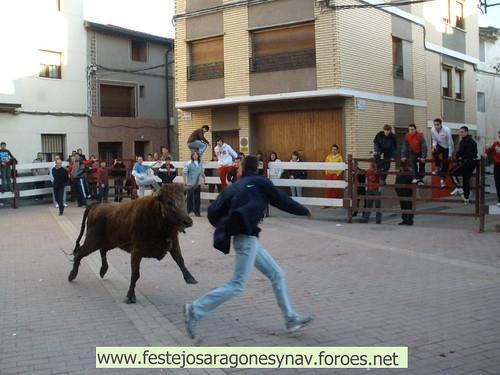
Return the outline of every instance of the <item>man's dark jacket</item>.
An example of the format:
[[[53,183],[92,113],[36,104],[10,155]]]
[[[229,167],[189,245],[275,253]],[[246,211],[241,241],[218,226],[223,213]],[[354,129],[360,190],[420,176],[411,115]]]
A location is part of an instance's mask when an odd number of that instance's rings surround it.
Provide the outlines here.
[[[260,231],[258,225],[263,218],[267,205],[271,204],[279,209],[294,215],[306,215],[310,212],[306,207],[298,203],[280,190],[276,188],[271,181],[263,177],[246,171],[237,182],[223,189],[217,198],[208,208],[208,218],[211,224],[216,228],[214,234],[214,247],[228,255],[230,248],[230,239],[232,235],[243,234],[257,236]]]
[[[391,132],[389,136],[385,136],[384,131],[379,131],[376,135],[374,139],[374,150],[380,154],[385,153],[389,153],[391,158],[395,159],[397,152],[397,142],[395,134]]]

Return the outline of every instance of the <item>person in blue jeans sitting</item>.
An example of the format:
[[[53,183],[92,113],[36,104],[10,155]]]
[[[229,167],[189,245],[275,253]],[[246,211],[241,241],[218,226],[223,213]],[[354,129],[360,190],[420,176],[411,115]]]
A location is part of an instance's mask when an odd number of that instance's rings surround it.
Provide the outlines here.
[[[233,277],[227,283],[195,300],[192,304],[184,305],[185,324],[189,336],[194,339],[196,325],[199,320],[208,315],[220,305],[243,292],[245,289],[254,266],[271,281],[277,302],[282,312],[285,322],[285,326],[288,332],[293,332],[309,324],[314,320],[315,316],[302,317],[295,312],[291,304],[286,288],[283,272],[271,256],[259,243],[258,234],[260,230],[257,225],[263,218],[266,207],[270,204],[282,210],[292,214],[311,217],[311,211],[306,207],[296,202],[276,187],[269,180],[257,175],[258,159],[253,156],[246,156],[242,164],[242,175],[238,181],[224,189],[217,198],[208,208],[208,218],[211,224],[216,228],[214,232],[214,247],[226,254],[229,254],[231,237],[233,237],[233,245],[236,253]]]

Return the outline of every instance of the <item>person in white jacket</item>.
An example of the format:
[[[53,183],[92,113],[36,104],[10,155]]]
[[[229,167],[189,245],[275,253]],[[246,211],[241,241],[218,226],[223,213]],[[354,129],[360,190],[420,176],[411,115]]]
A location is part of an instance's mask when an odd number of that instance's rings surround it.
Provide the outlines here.
[[[436,118],[433,122],[433,128],[431,128],[432,150],[431,150],[435,163],[436,169],[432,173],[432,175],[441,175],[441,187],[445,187],[445,181],[449,166],[448,159],[452,157],[454,150],[454,144],[450,128],[442,125],[442,121],[440,118]],[[440,155],[442,155],[442,160],[440,159]]]
[[[219,171],[219,175],[222,187],[224,188],[227,186],[227,182],[226,175],[231,169],[234,163],[233,160],[238,156],[236,152],[229,145],[224,143],[223,137],[217,137],[216,141],[217,145],[214,149],[214,151],[217,156],[218,160]]]

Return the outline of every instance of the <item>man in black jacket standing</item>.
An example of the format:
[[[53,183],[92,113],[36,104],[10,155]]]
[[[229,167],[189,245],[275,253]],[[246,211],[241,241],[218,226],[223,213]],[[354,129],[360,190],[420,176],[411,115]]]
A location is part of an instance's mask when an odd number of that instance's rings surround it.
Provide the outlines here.
[[[311,217],[311,211],[295,201],[278,189],[269,180],[257,175],[258,159],[253,156],[247,156],[244,160],[242,166],[242,175],[238,181],[222,190],[218,197],[208,208],[208,218],[211,224],[216,227],[214,234],[214,247],[226,254],[229,253],[231,236],[236,254],[233,278],[225,284],[199,298],[192,303],[184,306],[185,321],[187,332],[191,338],[195,338],[195,329],[197,321],[209,314],[221,304],[241,293],[245,290],[251,272],[254,266],[270,280],[279,306],[283,314],[287,331],[292,332],[305,326],[313,321],[315,316],[302,317],[297,314],[292,307],[286,289],[283,272],[266,250],[259,244],[258,235],[261,229],[257,227],[263,217],[266,207],[270,204],[282,210],[292,214]]]
[[[469,203],[470,189],[470,180],[477,165],[477,144],[468,133],[469,130],[467,126],[461,126],[460,131],[461,141],[459,145],[459,148],[456,154],[456,158],[458,162],[450,171],[451,178],[456,188],[452,191],[450,195],[463,195],[465,205]],[[463,176],[462,180],[463,188],[461,185],[458,178],[459,175]]]

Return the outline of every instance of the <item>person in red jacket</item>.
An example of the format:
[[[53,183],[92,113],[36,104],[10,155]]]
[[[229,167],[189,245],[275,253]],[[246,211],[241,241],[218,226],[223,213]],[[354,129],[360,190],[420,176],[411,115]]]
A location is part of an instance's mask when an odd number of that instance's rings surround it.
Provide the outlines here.
[[[500,207],[500,130],[497,135],[498,139],[498,140],[494,142],[492,146],[488,148],[485,152],[485,156],[489,155],[490,153],[495,152],[493,160],[494,162],[494,177],[497,195],[498,200],[497,207]]]
[[[380,186],[380,173],[375,171],[375,162],[372,162],[371,167],[366,170],[366,181],[367,185],[366,190],[366,195],[368,196],[381,197]],[[381,208],[381,199],[367,199],[367,208],[371,209],[373,206],[375,200],[375,208]],[[371,212],[363,212],[363,216],[359,223],[368,223]],[[376,224],[381,224],[381,220],[382,216],[381,212],[376,212]]]
[[[408,127],[408,132],[405,136],[401,154],[401,160],[402,162],[406,161],[407,152],[410,151],[410,164],[413,171],[413,178],[412,183],[418,183],[419,186],[424,184],[423,180],[425,173],[425,166],[427,151],[427,147],[425,138],[422,132],[416,130],[416,125],[411,123]]]
[[[101,201],[108,202],[109,184],[109,172],[105,161],[101,161],[100,166],[100,167],[97,172],[97,182],[99,189],[99,194],[97,198],[97,199],[100,203]]]

